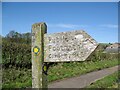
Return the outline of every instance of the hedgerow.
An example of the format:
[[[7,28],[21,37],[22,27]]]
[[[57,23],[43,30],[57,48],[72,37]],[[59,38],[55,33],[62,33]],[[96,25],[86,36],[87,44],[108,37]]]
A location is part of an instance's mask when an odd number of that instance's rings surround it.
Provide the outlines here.
[[[17,67],[30,68],[31,66],[31,45],[30,44],[18,43],[5,40],[3,40],[2,45],[2,59],[3,67],[6,68],[13,66]]]

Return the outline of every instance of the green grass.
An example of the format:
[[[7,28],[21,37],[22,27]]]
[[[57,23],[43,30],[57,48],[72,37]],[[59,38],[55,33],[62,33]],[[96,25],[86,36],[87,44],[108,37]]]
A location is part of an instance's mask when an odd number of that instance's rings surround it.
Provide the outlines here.
[[[3,70],[3,77],[2,78],[4,82],[3,83],[2,87],[5,88],[20,88],[18,87],[22,88],[31,87],[32,85],[31,70],[32,69],[26,69],[14,68],[11,68]]]
[[[80,75],[93,71],[97,70],[101,70],[101,69],[114,66],[118,65],[118,60],[116,59],[114,60],[107,60],[97,61],[93,61],[77,62],[62,63],[58,63],[54,64],[49,68],[48,73],[48,79],[49,83],[56,80],[60,80],[66,78],[68,78]],[[31,69],[11,68],[3,70],[3,79],[4,83],[3,84],[3,88],[22,88],[31,87],[32,85],[32,77],[31,73],[32,75]]]
[[[120,76],[120,71],[118,71],[116,72],[101,79],[95,82],[88,86],[86,87],[89,88],[118,88],[118,72]]]
[[[72,77],[83,74],[93,71],[98,70],[100,70],[104,68],[111,67],[117,65],[118,65],[118,60],[105,60],[101,61],[94,61],[94,62],[92,61],[78,62],[62,63],[58,63],[60,64],[50,67],[50,68],[48,72],[48,80],[49,82],[61,79]]]

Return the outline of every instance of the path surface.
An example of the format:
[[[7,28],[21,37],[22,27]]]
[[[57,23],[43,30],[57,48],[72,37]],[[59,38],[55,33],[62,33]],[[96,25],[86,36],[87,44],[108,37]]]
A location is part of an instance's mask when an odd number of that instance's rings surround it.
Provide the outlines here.
[[[102,79],[102,78],[115,72],[116,70],[117,72],[119,68],[120,71],[120,64],[119,66],[111,67],[112,68],[107,68],[102,70],[91,72],[87,74],[79,76],[80,77],[75,77],[67,79],[60,81],[54,82],[49,84],[48,88],[83,88],[91,84],[91,83],[96,81],[97,80]]]

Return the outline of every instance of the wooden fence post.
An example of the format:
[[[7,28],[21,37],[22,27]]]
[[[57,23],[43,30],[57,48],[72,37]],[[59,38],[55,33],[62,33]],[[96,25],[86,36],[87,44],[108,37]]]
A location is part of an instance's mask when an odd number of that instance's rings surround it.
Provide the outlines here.
[[[47,89],[47,75],[43,72],[43,68],[44,66],[42,65],[46,65],[44,63],[44,34],[47,33],[47,27],[45,23],[44,22],[42,23],[36,23],[32,25],[32,49],[31,47],[32,55],[32,88],[40,89],[42,88]]]

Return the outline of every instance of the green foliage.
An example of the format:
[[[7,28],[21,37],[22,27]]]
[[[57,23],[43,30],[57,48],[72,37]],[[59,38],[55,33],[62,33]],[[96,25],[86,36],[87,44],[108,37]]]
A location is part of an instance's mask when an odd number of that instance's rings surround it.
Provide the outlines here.
[[[2,82],[3,86],[1,87],[6,88],[19,88],[19,87],[23,88],[31,86],[32,84],[31,69],[25,69],[24,67],[24,69],[14,67],[7,69],[3,69],[3,78],[2,76],[3,84]]]
[[[109,44],[100,44],[97,48],[87,59],[88,60],[96,61],[96,60],[100,61],[103,60],[107,60],[105,59],[109,60],[118,59],[118,57],[120,53],[103,53],[105,49],[108,45]]]
[[[6,37],[2,39],[2,60],[3,66],[4,68],[13,67],[13,66],[16,67],[27,68],[31,68],[31,34],[29,33],[21,34],[17,32],[13,31],[10,31],[6,36]]]
[[[24,33],[22,34],[14,31],[10,31],[6,36],[4,39],[5,39],[9,42],[21,43],[24,44],[22,43],[27,44],[31,44],[31,33]]]
[[[2,47],[2,57],[3,67],[6,68],[13,66],[18,67],[20,67],[25,68],[23,67],[30,68],[31,66],[31,45],[30,44],[26,44],[22,43],[24,44],[20,44],[13,42],[8,41],[10,42],[6,41],[8,40],[3,40]]]

